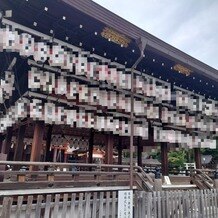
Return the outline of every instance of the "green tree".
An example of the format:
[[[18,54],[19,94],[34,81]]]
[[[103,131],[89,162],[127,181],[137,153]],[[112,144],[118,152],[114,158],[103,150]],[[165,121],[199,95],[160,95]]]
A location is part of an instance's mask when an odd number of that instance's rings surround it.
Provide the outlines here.
[[[184,167],[184,163],[187,162],[187,158],[186,158],[187,156],[186,151],[183,149],[182,149],[178,151],[171,151],[168,153],[168,157],[169,163],[172,167]]]

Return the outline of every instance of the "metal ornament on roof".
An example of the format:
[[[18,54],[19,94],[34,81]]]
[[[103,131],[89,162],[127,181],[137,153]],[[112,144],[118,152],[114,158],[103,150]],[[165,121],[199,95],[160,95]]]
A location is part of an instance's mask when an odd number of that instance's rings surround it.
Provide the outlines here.
[[[101,35],[102,37],[111,41],[115,43],[124,47],[128,47],[129,43],[130,45],[131,40],[129,38],[122,34],[116,31],[111,28],[107,27],[106,27],[102,30]]]
[[[192,72],[193,71],[185,67],[180,64],[177,64],[173,66],[173,69],[178,72],[187,76],[189,76]]]

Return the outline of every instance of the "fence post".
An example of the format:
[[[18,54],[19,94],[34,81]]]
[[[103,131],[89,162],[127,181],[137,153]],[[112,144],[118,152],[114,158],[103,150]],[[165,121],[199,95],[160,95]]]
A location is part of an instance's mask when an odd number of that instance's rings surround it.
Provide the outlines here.
[[[162,180],[160,179],[154,179],[154,191],[162,191]]]

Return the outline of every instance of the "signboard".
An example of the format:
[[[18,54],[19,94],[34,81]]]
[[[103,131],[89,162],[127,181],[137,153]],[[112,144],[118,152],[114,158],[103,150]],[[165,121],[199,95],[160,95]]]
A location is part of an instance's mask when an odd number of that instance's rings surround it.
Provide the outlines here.
[[[118,194],[118,218],[132,218],[133,216],[133,190],[126,190],[124,191],[119,191]]]

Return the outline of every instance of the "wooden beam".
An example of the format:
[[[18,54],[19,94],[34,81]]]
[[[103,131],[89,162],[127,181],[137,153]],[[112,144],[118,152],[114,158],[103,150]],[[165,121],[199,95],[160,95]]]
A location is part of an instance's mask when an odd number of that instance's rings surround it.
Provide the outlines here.
[[[40,161],[41,155],[42,146],[43,138],[44,133],[45,125],[43,121],[36,121],[35,123],[33,139],[31,154],[30,161]],[[30,169],[33,170],[33,168]]]
[[[108,164],[113,164],[113,152],[114,140],[114,136],[112,134],[108,134],[106,137],[105,148],[105,163]]]
[[[93,163],[93,152],[94,138],[94,129],[92,128],[90,129],[89,144],[88,159],[88,163]]]
[[[141,144],[141,140],[139,136],[137,138],[137,160],[138,166],[142,166],[142,156],[143,148]]]
[[[18,130],[17,136],[15,149],[14,156],[14,161],[22,161],[24,148],[24,137],[25,135],[26,125],[21,125]]]
[[[161,160],[162,174],[163,176],[167,176],[169,175],[169,171],[168,156],[168,147],[167,143],[161,143]]]
[[[196,169],[201,169],[202,167],[201,155],[200,148],[194,148],[194,156],[196,165]]]
[[[9,153],[11,145],[12,138],[13,132],[13,128],[11,127],[10,126],[7,130],[6,136],[3,144],[1,149],[1,153],[3,153],[9,155]]]

